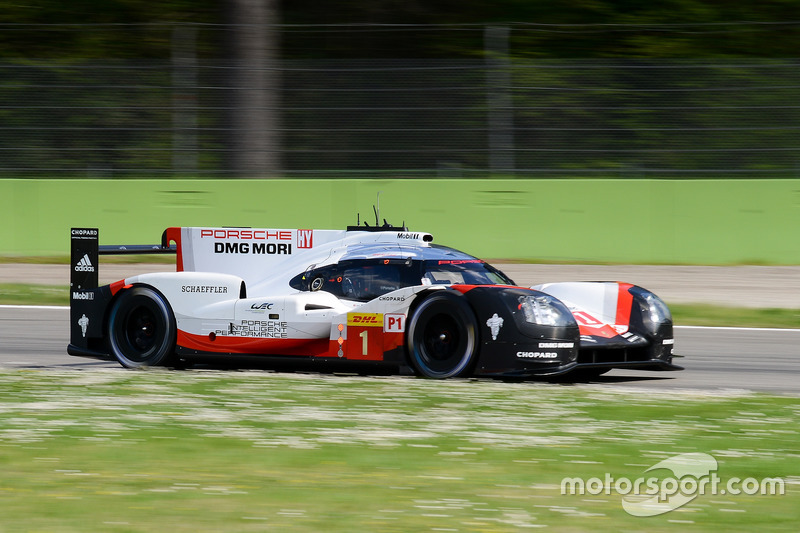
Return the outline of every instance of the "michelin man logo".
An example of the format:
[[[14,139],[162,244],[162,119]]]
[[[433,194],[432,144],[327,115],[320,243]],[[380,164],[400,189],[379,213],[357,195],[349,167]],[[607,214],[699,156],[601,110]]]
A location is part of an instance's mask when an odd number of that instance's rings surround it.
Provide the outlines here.
[[[85,339],[89,322],[88,318],[84,313],[81,318],[78,320],[78,324],[81,328],[82,332],[82,335]]]
[[[504,322],[503,318],[499,317],[497,313],[494,313],[492,317],[487,320],[486,324],[490,329],[492,337],[492,340],[496,340],[500,330]]]

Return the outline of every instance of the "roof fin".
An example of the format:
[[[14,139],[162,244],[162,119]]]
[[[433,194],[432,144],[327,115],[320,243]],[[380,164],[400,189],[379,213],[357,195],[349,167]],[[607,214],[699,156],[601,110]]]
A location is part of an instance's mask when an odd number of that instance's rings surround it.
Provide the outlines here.
[[[373,205],[373,210],[375,217],[375,226],[370,226],[365,219],[362,227],[360,219],[360,213],[357,213],[357,224],[354,226],[347,226],[347,231],[398,231],[407,232],[408,229],[403,221],[402,227],[392,226],[384,217],[382,226],[380,220],[380,195],[382,191],[378,191],[375,205]]]

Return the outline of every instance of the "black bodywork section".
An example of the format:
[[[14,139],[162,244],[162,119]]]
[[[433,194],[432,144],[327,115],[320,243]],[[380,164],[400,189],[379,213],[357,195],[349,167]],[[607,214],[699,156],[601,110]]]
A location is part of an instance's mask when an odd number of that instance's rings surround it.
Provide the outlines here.
[[[629,289],[633,296],[630,318],[630,334],[609,339],[594,337],[590,338],[582,337],[578,358],[579,368],[626,368],[646,370],[682,370],[683,368],[672,363],[673,355],[673,323],[670,317],[657,322],[652,321],[645,295],[650,293],[637,285]],[[664,344],[665,340],[671,344]]]
[[[104,335],[103,318],[107,306],[111,299],[111,292],[106,286],[105,290],[98,289],[98,263],[99,257],[98,228],[71,228],[70,297],[70,343],[67,353],[74,355],[103,356],[105,351],[103,339]]]
[[[528,322],[519,306],[519,296],[542,294],[533,290],[519,287],[480,286],[469,289],[465,294],[478,319],[480,336],[479,341],[479,355],[475,375],[526,376],[560,374],[575,368],[578,355],[579,337],[578,325],[573,320],[570,324],[559,326],[535,324]],[[490,323],[499,324],[503,324],[493,332]]]
[[[529,322],[517,304],[519,297],[531,294],[542,294],[534,290],[517,287],[478,286],[464,292],[478,318],[480,337],[478,361],[475,370],[476,375],[520,377],[558,375],[574,371],[625,368],[648,370],[679,370],[683,368],[672,363],[673,324],[669,318],[656,322],[651,321],[648,305],[644,298],[647,291],[635,285],[629,289],[633,295],[629,332],[610,338],[581,336],[577,323],[563,326],[548,326]],[[503,320],[494,339],[489,322]]]

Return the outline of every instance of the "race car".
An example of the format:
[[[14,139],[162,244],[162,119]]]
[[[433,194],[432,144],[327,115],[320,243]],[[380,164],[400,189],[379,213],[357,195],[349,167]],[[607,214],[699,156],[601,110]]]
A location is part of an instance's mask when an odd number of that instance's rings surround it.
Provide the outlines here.
[[[563,375],[596,376],[614,367],[674,371],[672,318],[666,304],[654,294],[638,286],[619,282],[570,282],[521,287],[487,262],[452,248],[434,244],[432,234],[386,224],[348,226],[345,230],[170,227],[163,232],[160,246],[99,246],[98,228],[72,228],[71,315],[70,355],[115,358],[123,367],[182,366],[207,357],[227,360],[246,355],[290,361],[302,360],[368,362],[393,371],[433,378],[484,376],[520,378]],[[175,253],[176,271],[137,275],[98,287],[98,255],[102,253]]]

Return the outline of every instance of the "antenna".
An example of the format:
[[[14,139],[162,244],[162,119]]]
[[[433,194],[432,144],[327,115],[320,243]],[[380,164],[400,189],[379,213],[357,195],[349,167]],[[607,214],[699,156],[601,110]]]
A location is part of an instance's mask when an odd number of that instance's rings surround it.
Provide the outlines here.
[[[365,219],[363,227],[361,226],[360,213],[357,213],[357,224],[354,226],[347,226],[347,231],[398,231],[407,232],[408,230],[404,221],[401,227],[394,226],[383,219],[383,225],[381,225],[380,210],[380,196],[383,191],[377,191],[376,204],[373,205],[373,210],[375,217],[375,225],[371,227]]]

